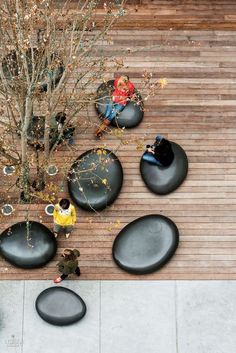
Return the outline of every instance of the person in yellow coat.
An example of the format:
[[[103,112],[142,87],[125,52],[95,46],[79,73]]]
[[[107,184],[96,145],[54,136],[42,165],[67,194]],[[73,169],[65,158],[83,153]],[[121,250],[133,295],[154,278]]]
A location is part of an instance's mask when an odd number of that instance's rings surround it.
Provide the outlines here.
[[[65,233],[66,238],[70,238],[69,237],[73,229],[74,225],[76,221],[76,215],[75,208],[70,202],[68,199],[61,199],[59,203],[55,205],[53,214],[54,224],[54,233],[55,237],[57,237],[59,233]]]

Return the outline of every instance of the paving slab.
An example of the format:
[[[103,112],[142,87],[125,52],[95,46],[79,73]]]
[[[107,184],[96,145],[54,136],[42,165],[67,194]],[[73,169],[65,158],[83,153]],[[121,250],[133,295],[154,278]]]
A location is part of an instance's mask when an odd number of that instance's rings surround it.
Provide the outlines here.
[[[85,300],[88,310],[86,316],[79,322],[71,326],[57,327],[44,322],[38,315],[35,309],[35,300],[40,292],[54,284],[50,281],[0,281],[0,353],[73,353],[145,353],[235,353],[236,341],[236,281],[104,281],[74,281],[66,280],[62,285],[76,292]]]
[[[175,307],[175,283],[170,281],[161,282],[153,281],[138,282],[132,281],[103,281],[101,284],[101,353],[161,353],[176,353]]]
[[[236,281],[177,281],[177,311],[178,353],[236,353]]]
[[[22,340],[23,310],[24,288],[24,281],[0,281],[0,353],[22,353]]]
[[[60,327],[51,325],[41,319],[38,315],[35,308],[35,301],[38,295],[45,289],[55,285],[50,281],[27,281],[25,287],[25,303],[24,314],[25,312],[23,335],[24,339],[23,346],[23,353],[56,353],[60,352],[67,353],[76,353],[80,352],[85,353],[99,353],[99,319],[100,297],[100,287],[98,281],[72,281],[66,280],[61,285],[74,291],[82,297],[87,306],[87,312],[85,317],[80,321],[72,325]]]

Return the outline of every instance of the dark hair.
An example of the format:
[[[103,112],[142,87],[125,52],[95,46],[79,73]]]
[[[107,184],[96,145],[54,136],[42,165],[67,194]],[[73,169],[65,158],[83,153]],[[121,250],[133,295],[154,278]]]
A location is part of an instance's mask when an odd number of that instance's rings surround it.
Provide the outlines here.
[[[170,144],[168,140],[164,138],[160,138],[162,139],[156,139],[154,143],[155,146],[162,146],[160,147],[165,146]]]
[[[65,210],[69,208],[70,205],[70,201],[67,199],[61,199],[59,203],[60,207]]]
[[[63,112],[58,112],[55,117],[55,119],[58,123],[63,124],[65,123],[66,118],[66,114]]]
[[[121,76],[127,77],[128,81],[130,80],[129,76],[126,74]]]
[[[68,249],[66,249],[63,251],[64,255],[64,259],[67,260],[76,260],[77,257],[73,251],[74,250]],[[69,254],[65,254],[65,250],[66,252]]]
[[[159,153],[163,156],[172,155],[173,153],[172,149],[171,144],[167,139],[163,138],[161,140],[160,139],[158,144],[158,141],[155,141],[154,145],[155,147],[155,151]]]

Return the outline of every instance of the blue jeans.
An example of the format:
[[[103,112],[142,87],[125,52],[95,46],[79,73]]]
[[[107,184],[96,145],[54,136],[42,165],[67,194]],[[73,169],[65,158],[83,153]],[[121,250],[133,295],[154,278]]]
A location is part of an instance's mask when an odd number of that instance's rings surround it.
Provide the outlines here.
[[[106,107],[106,110],[104,115],[105,119],[107,119],[111,122],[125,107],[126,106],[118,103],[110,102],[109,102]]]
[[[155,158],[154,154],[153,154],[149,152],[145,152],[145,153],[142,158],[144,160],[152,164],[159,166],[164,166]]]

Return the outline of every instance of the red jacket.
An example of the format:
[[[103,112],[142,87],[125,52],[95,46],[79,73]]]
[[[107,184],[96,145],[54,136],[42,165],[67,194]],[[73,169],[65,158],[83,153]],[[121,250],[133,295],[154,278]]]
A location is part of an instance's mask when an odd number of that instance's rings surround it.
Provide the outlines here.
[[[114,96],[113,101],[116,103],[118,103],[122,105],[126,105],[127,103],[127,99],[131,97],[134,93],[134,89],[135,89],[133,84],[129,81],[128,84],[128,90],[124,89],[124,90],[117,87],[118,82],[119,78],[118,78],[114,81],[114,85],[115,89],[112,94],[113,98]]]

